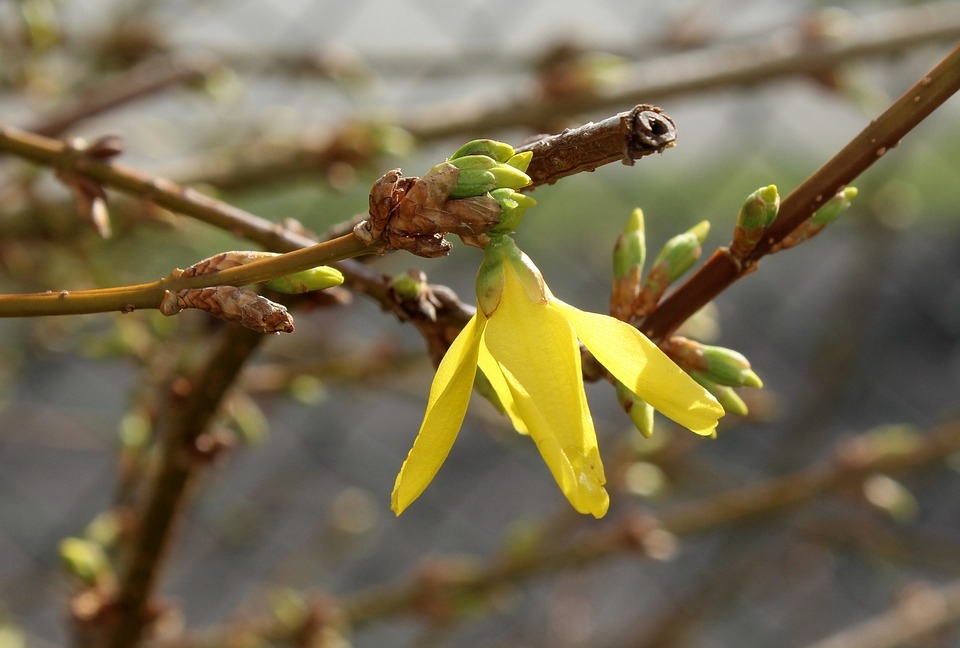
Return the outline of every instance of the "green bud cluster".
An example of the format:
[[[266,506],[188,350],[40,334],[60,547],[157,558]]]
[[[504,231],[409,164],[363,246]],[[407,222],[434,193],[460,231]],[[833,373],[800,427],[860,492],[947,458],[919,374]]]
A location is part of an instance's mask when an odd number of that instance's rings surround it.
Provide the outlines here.
[[[490,194],[501,207],[501,224],[490,230],[490,234],[505,234],[514,230],[519,224],[526,209],[536,204],[535,200],[516,191],[531,184],[531,180],[526,171],[533,156],[533,152],[516,153],[510,144],[488,139],[478,139],[467,143],[460,147],[446,162],[459,169],[456,184],[450,195],[450,199],[459,199]]]

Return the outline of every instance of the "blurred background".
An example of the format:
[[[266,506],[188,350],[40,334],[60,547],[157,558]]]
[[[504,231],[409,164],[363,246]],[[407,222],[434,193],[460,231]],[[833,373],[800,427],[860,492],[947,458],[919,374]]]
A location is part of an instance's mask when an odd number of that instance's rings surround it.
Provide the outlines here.
[[[369,184],[390,167],[417,176],[476,135],[514,143],[654,102],[678,123],[678,147],[631,167],[615,164],[540,189],[517,237],[559,297],[584,309],[606,312],[613,242],[634,207],[643,207],[651,256],[670,237],[707,218],[713,224],[704,252],[728,243],[738,208],[749,192],[772,183],[786,195],[945,55],[960,35],[957,3],[744,1],[532,2],[120,1],[9,0],[0,4],[0,123],[60,138],[122,134],[125,166],[182,182],[278,223],[296,221],[318,234],[366,209]],[[717,440],[700,440],[660,419],[653,439],[639,438],[605,382],[587,389],[611,483],[612,508],[602,522],[572,514],[534,448],[480,399],[475,399],[452,454],[431,487],[400,520],[388,510],[392,482],[419,426],[433,371],[418,333],[360,294],[341,306],[306,305],[295,311],[297,333],[266,341],[219,419],[236,444],[205,473],[178,532],[159,590],[172,607],[170,645],[184,645],[178,630],[240,632],[249,619],[275,618],[306,601],[336,601],[484,565],[508,551],[543,551],[611,528],[641,511],[657,515],[730,488],[762,483],[827,461],[838,443],[865,432],[903,440],[955,421],[960,411],[960,104],[952,99],[855,183],[861,194],[842,220],[813,241],[768,259],[691,323],[693,336],[744,352],[766,387],[742,393],[752,414],[724,419]],[[705,533],[661,537],[658,547],[545,569],[443,613],[410,606],[338,629],[322,646],[807,646],[882,614],[925,588],[947,586],[960,576],[960,454],[949,454],[904,475],[877,475],[750,522],[719,522]],[[163,375],[199,363],[218,324],[196,313],[170,318],[142,312],[0,321],[0,635],[2,646],[67,644],[70,586],[57,554],[62,538],[80,535],[124,490],[124,456],[148,451]],[[258,247],[220,230],[108,190],[112,238],[101,238],[51,172],[5,156],[0,157],[0,293],[105,287],[151,281],[219,251]],[[457,243],[451,256],[432,261],[394,253],[368,263],[388,275],[416,267],[470,303],[480,252]],[[954,646],[960,634],[949,624],[913,643],[888,645]],[[829,63],[812,70],[801,62],[819,56]]]

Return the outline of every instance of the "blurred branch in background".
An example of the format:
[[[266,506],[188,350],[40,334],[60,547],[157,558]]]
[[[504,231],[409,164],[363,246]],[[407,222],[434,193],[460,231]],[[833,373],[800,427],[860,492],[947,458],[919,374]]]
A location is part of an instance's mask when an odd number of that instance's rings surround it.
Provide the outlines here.
[[[876,475],[903,475],[920,471],[960,450],[960,424],[953,422],[930,432],[891,436],[882,431],[865,433],[840,443],[826,459],[797,472],[738,487],[654,512],[636,510],[623,512],[612,523],[596,529],[581,531],[574,540],[560,544],[549,525],[540,532],[531,532],[524,546],[494,557],[485,567],[464,559],[429,559],[405,585],[381,587],[338,599],[328,594],[304,606],[298,619],[283,617],[260,621],[240,620],[235,627],[199,633],[195,637],[151,644],[156,648],[195,648],[263,639],[278,641],[321,636],[327,629],[324,624],[332,624],[336,632],[350,632],[373,622],[397,616],[412,615],[434,624],[446,624],[482,600],[493,601],[508,588],[527,580],[577,568],[626,554],[636,559],[672,560],[679,539],[790,512],[826,494],[865,488],[864,481]],[[899,635],[899,643],[931,631],[960,617],[951,588],[940,594],[932,591],[920,601],[938,604]],[[848,635],[862,641],[875,635],[854,627]],[[845,646],[848,634],[816,648]],[[919,609],[905,603],[903,614]],[[883,645],[901,645],[895,641]],[[891,622],[886,618],[877,625]]]

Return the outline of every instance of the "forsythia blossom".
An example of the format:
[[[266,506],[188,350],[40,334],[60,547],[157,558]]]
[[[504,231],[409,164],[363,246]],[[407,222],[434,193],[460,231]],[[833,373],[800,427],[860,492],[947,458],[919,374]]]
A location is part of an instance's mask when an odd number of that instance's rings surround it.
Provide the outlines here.
[[[424,491],[448,455],[464,418],[478,368],[482,371],[516,429],[532,438],[561,490],[577,511],[602,517],[610,505],[595,430],[585,397],[578,340],[624,386],[668,417],[700,435],[712,435],[723,410],[715,398],[691,378],[634,327],[609,316],[581,311],[554,297],[537,268],[508,235],[494,235],[488,245],[477,278],[477,312],[454,341],[441,362],[432,385],[426,412],[418,435],[398,475],[392,495],[392,510],[399,515]]]

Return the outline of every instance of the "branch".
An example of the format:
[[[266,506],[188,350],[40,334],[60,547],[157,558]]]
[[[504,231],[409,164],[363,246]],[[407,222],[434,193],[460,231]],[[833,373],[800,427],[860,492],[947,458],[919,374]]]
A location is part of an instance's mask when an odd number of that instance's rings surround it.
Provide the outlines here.
[[[617,87],[588,87],[563,99],[538,93],[501,105],[478,104],[475,98],[432,107],[398,121],[395,125],[423,142],[476,133],[488,135],[510,128],[534,128],[537,133],[543,124],[591,111],[618,109],[643,102],[662,103],[668,98],[749,84],[783,80],[789,76],[817,75],[853,60],[960,38],[960,7],[952,1],[850,18],[839,36],[799,39],[796,26],[788,26],[768,36],[745,44],[712,47],[689,53],[637,61],[625,75],[627,80]],[[370,160],[375,151],[375,134],[359,135],[355,123],[333,132],[327,131],[299,138],[287,148],[279,149],[275,143],[261,146],[248,142],[240,149],[194,160],[181,177],[220,188],[237,190],[278,179],[307,176],[314,177],[334,162]],[[381,124],[381,120],[370,118],[372,124]]]
[[[201,441],[224,396],[237,378],[245,363],[265,336],[240,327],[230,327],[222,332],[220,342],[203,367],[186,385],[179,385],[177,391],[169,394],[174,414],[169,429],[163,437],[162,459],[149,486],[147,499],[136,517],[134,533],[126,555],[121,556],[119,588],[112,605],[116,626],[106,626],[106,644],[111,648],[129,648],[136,645],[156,611],[153,597],[162,563],[170,547],[175,524],[181,518],[181,510],[201,469],[212,460],[219,446]],[[177,395],[184,395],[182,402]]]
[[[636,511],[607,526],[600,527],[563,546],[557,546],[552,535],[526,551],[499,556],[483,567],[470,568],[458,563],[433,560],[405,584],[381,587],[337,601],[319,601],[315,607],[335,616],[340,623],[356,628],[371,622],[405,614],[455,613],[459,601],[472,601],[495,593],[504,587],[548,573],[576,568],[628,553],[638,557],[656,557],[658,546],[675,536],[690,536],[787,512],[805,504],[826,493],[843,490],[876,473],[895,474],[914,472],[960,450],[960,422],[952,422],[901,445],[889,447],[883,439],[867,433],[838,444],[828,458],[799,471],[759,483],[737,487],[662,511],[656,518]],[[264,620],[246,623],[239,629],[227,629],[197,637],[156,644],[173,648],[224,644],[246,633],[277,639],[302,635],[311,628],[316,631],[317,618],[311,617],[292,627],[285,621]]]
[[[641,328],[651,339],[662,340],[692,315],[733,283],[753,270],[761,258],[811,216],[819,206],[875,163],[886,153],[898,145],[902,138],[960,89],[960,46],[953,51],[837,153],[782,201],[777,217],[753,250],[741,263],[725,248],[717,251],[710,260],[664,301],[646,319]]]
[[[960,581],[954,581],[940,587],[935,587],[923,585],[909,589],[891,609],[858,625],[848,628],[808,646],[807,648],[895,648],[904,646],[923,645],[922,640],[955,623],[960,619]]]

